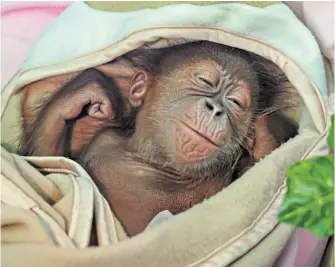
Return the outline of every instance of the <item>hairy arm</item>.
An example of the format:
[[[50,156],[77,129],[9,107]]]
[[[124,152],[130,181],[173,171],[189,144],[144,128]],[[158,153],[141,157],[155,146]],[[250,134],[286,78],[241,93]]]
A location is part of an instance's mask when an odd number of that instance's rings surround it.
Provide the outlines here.
[[[71,129],[76,121],[83,117],[88,117],[94,120],[94,124],[99,122],[116,120],[122,116],[124,107],[123,104],[123,99],[119,89],[114,80],[95,69],[89,69],[84,71],[67,83],[48,98],[41,106],[36,116],[31,122],[26,125],[22,139],[20,153],[24,155],[52,156],[51,155],[63,156],[66,149],[69,149],[67,142],[70,137]]]

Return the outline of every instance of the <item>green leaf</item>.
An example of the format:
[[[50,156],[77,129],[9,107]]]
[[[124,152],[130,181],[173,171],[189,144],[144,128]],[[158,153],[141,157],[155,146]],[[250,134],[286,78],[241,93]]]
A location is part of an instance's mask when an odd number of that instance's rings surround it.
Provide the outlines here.
[[[287,170],[287,191],[284,197],[282,206],[280,211],[278,217],[281,222],[291,224],[297,227],[303,228],[321,237],[334,235],[334,155],[328,155],[326,156],[312,158],[305,161],[302,161],[294,165]]]
[[[327,139],[328,146],[332,149],[334,149],[334,115],[332,115],[331,118],[331,123],[329,133]]]

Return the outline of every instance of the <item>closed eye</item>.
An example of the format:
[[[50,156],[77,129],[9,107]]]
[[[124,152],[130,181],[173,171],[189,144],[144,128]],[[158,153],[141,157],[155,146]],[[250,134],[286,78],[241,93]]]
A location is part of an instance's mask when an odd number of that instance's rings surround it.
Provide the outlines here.
[[[237,99],[233,98],[229,98],[229,100],[239,107],[242,108],[242,105]]]
[[[198,80],[202,82],[201,83],[205,84],[211,87],[214,87],[214,84],[210,81],[207,79],[202,77],[198,77]]]

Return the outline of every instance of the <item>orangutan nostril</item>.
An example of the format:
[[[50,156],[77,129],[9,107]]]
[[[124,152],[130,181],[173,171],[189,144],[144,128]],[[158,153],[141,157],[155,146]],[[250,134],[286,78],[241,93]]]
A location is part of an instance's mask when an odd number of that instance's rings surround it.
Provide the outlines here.
[[[221,111],[219,111],[215,113],[216,118],[217,117],[221,116],[223,112]]]
[[[214,109],[213,105],[206,100],[205,105],[207,106],[205,107],[209,109],[208,110],[212,111]]]
[[[205,99],[205,103],[204,104],[206,109],[210,112],[213,117],[219,117],[223,115],[223,108],[220,104],[215,102],[214,100],[210,99]]]

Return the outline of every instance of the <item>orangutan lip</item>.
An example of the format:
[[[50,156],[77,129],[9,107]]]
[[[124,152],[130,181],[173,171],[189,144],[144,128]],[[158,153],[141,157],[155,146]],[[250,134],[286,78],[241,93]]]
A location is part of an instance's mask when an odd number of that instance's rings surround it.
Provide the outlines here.
[[[194,132],[207,141],[216,147],[220,147],[219,146],[206,136],[196,130],[188,125],[181,121],[179,122],[184,125],[184,126],[188,128]]]

